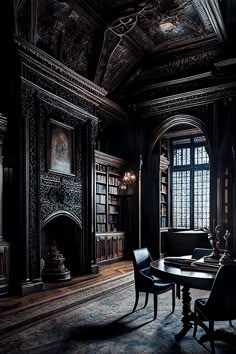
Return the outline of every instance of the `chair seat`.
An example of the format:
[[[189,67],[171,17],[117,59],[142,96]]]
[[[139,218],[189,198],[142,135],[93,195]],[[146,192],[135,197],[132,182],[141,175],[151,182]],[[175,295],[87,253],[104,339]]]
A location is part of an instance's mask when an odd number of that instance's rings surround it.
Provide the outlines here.
[[[156,286],[160,291],[165,290],[167,290],[173,288],[174,284],[175,283],[169,283],[165,282],[162,280],[157,278],[157,280],[154,280],[153,284],[155,288]]]
[[[167,289],[172,287],[173,285],[173,283],[166,282],[166,281],[151,274],[151,269],[150,267],[146,267],[146,268],[141,269],[141,272],[147,276],[148,276],[153,279],[153,284],[155,287],[159,287],[161,289]]]

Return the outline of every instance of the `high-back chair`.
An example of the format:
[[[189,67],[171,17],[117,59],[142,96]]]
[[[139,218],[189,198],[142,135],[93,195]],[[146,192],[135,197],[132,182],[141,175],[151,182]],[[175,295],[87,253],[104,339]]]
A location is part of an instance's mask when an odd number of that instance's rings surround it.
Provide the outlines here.
[[[192,257],[193,259],[197,259],[197,260],[205,256],[209,256],[212,252],[212,249],[208,248],[196,248],[193,250]]]
[[[175,284],[167,282],[161,279],[151,275],[150,265],[152,258],[147,248],[142,248],[133,251],[133,263],[134,269],[135,287],[135,291],[136,297],[134,306],[133,311],[134,312],[138,304],[139,298],[139,293],[141,292],[146,293],[146,295],[144,307],[146,307],[148,302],[149,293],[153,293],[154,303],[154,320],[157,316],[158,295],[166,292],[172,289],[172,312],[174,312],[175,306]]]
[[[212,353],[215,353],[214,342],[214,321],[231,321],[236,319],[236,280],[236,264],[228,264],[220,267],[216,275],[210,294],[208,298],[200,298],[195,301],[194,312],[194,328],[193,337],[196,338],[197,326],[200,325],[205,331],[209,338],[211,347]],[[205,321],[209,321],[209,326],[205,325]]]

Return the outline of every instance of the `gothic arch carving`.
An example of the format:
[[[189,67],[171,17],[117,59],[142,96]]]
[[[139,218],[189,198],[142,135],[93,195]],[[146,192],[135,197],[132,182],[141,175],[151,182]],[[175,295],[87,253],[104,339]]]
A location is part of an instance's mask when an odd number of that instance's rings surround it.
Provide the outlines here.
[[[62,211],[59,211],[52,213],[45,218],[42,223],[41,228],[42,229],[51,221],[56,218],[60,216],[64,216],[68,217],[74,221],[80,228],[81,230],[82,228],[82,224],[80,219],[74,214],[64,210],[60,210]]]
[[[185,114],[177,114],[179,115],[172,116],[163,121],[159,126],[154,129],[151,142],[151,151],[152,151],[156,143],[165,132],[169,129],[177,125],[181,124],[185,124],[193,126],[199,129],[203,132],[207,139],[207,141],[209,141],[206,126],[202,120],[193,116]]]

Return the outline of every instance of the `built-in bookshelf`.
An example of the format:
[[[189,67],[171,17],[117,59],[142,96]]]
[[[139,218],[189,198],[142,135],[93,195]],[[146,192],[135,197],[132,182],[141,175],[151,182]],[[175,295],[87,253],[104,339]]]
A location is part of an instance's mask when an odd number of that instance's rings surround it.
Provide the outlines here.
[[[96,236],[97,262],[120,259],[124,254],[124,249],[125,235],[122,223],[122,208],[119,188],[122,171],[122,167],[126,164],[124,160],[114,156],[109,155],[99,151],[95,151],[96,179],[96,201],[95,205],[96,215]]]
[[[160,145],[160,153],[161,151],[160,158],[160,228],[164,228],[168,227],[168,168],[169,164],[168,155],[168,140],[162,139],[161,138]]]

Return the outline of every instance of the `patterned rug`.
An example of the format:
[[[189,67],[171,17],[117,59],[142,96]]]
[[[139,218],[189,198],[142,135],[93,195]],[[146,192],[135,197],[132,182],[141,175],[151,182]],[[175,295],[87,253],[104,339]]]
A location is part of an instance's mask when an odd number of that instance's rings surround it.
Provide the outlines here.
[[[1,344],[0,353],[48,353],[52,354],[57,353],[69,354],[80,353],[119,354],[123,353],[146,354],[195,354],[208,353],[208,350],[201,346],[192,336],[192,330],[180,341],[176,343],[174,335],[181,329],[182,302],[177,300],[175,313],[170,315],[171,309],[171,292],[166,293],[159,296],[158,313],[157,319],[153,321],[153,304],[151,296],[147,307],[143,309],[144,297],[141,296],[137,311],[132,312],[134,301],[134,291],[133,274],[118,279],[112,284],[106,282],[97,287],[90,287],[74,294],[12,314],[3,316],[0,321],[2,335],[0,336]],[[221,342],[216,342],[216,353],[226,354],[235,353],[236,349]],[[191,293],[193,300],[197,297],[208,295],[208,293],[194,290]],[[203,333],[199,329],[198,337]],[[228,323],[223,324],[228,328]]]
[[[111,280],[107,280],[79,289],[73,291],[68,295],[63,294],[52,299],[40,302],[36,305],[30,306],[24,309],[17,310],[17,308],[8,314],[1,314],[0,321],[0,339],[12,332],[18,329],[36,322],[48,317],[53,316],[60,312],[76,307],[84,302],[98,297],[108,293],[114,290],[118,290],[125,286],[125,287],[134,282],[134,278],[133,271],[127,274],[118,276]]]

